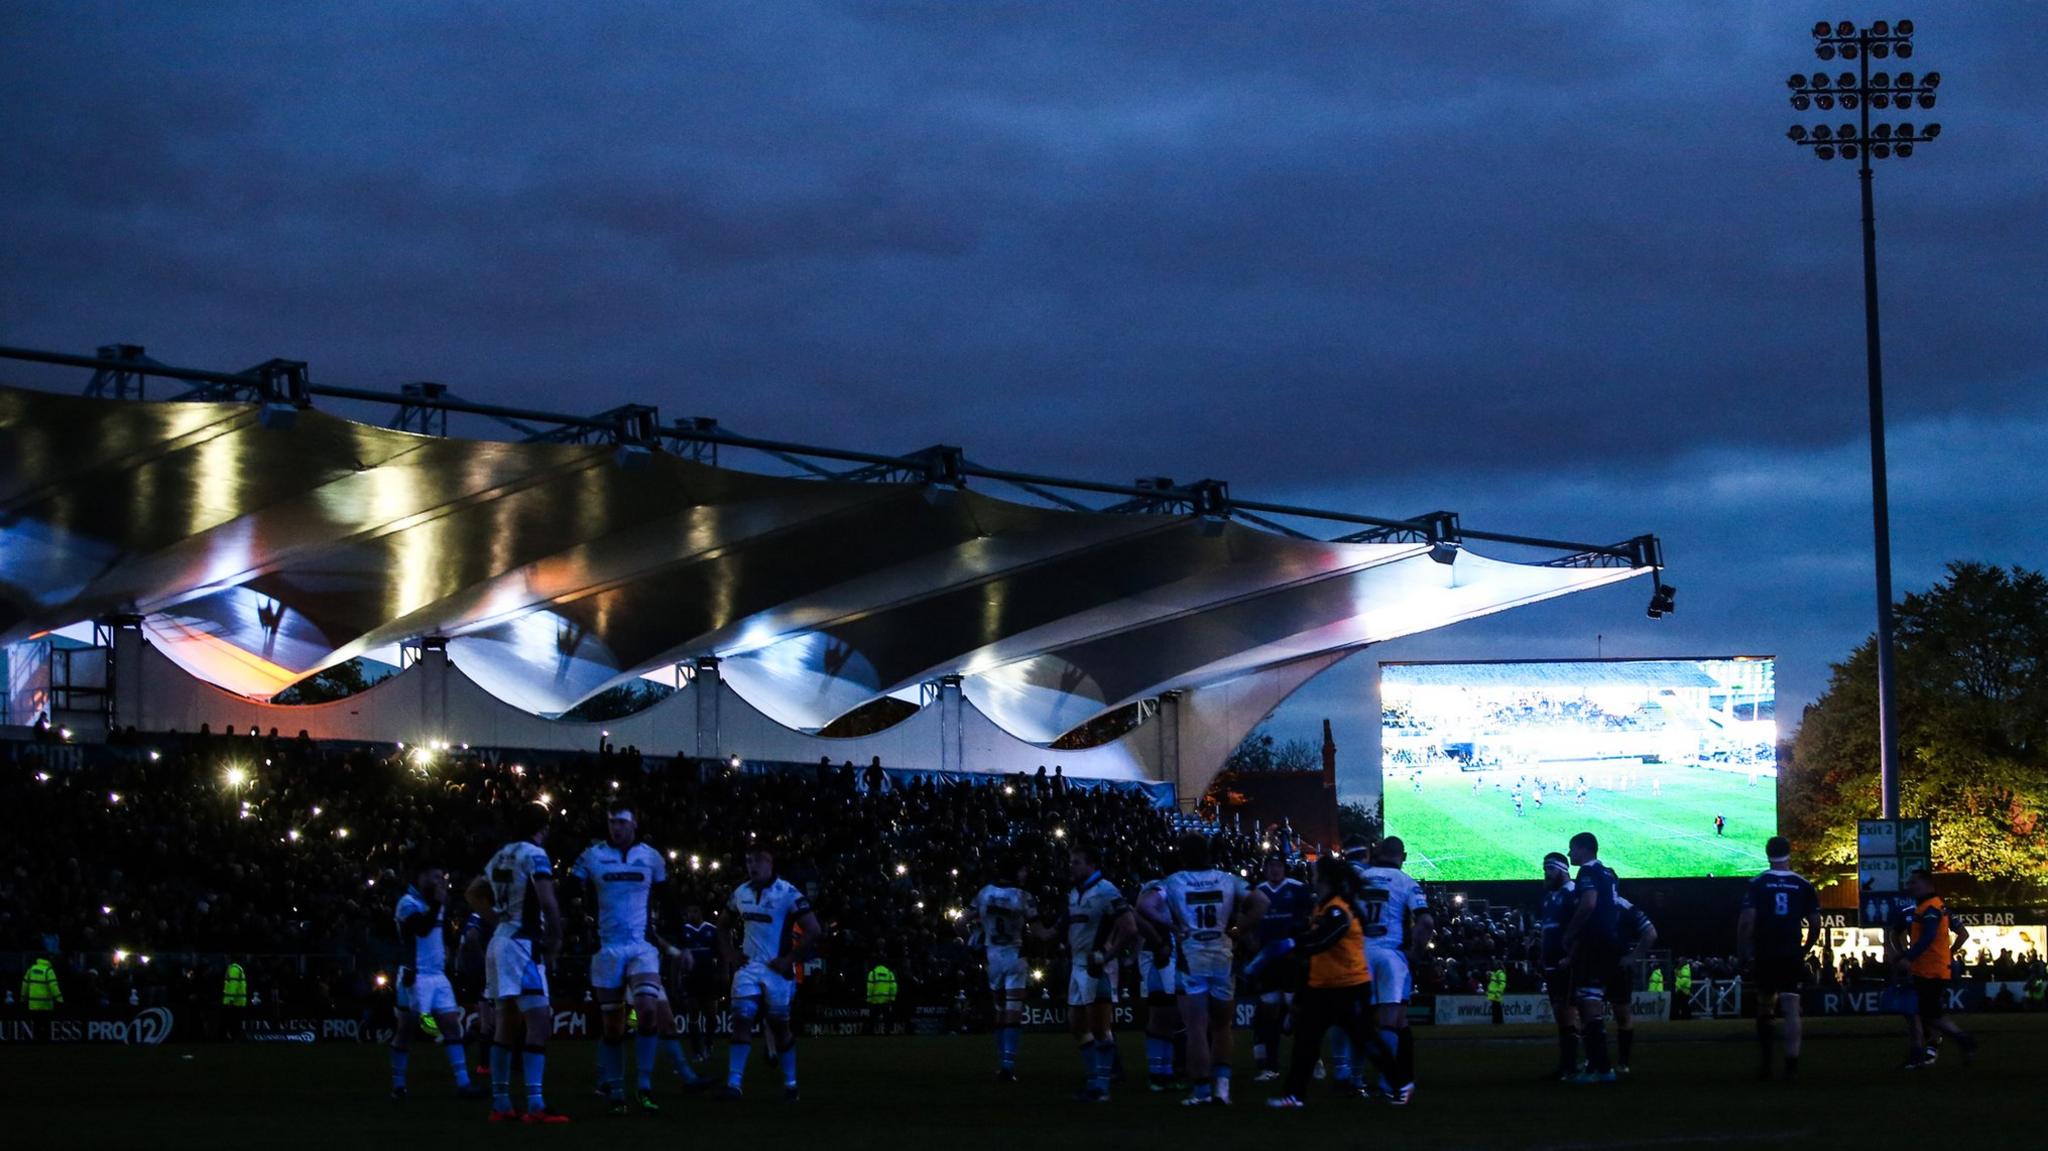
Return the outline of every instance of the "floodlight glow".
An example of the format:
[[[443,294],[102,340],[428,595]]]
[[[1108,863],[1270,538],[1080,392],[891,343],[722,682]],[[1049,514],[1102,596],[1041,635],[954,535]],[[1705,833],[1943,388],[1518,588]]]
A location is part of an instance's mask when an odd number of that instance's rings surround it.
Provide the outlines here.
[[[125,961],[128,957],[129,953],[124,949],[116,949],[113,953],[113,961],[117,964]]]
[[[894,873],[899,877],[907,874],[908,869],[906,864],[899,862],[894,866]]]
[[[153,749],[148,752],[148,757],[151,762],[157,762],[161,759],[160,754],[157,750]]]
[[[224,781],[229,787],[239,789],[248,781],[248,772],[240,766],[231,766],[224,771],[223,776]]]

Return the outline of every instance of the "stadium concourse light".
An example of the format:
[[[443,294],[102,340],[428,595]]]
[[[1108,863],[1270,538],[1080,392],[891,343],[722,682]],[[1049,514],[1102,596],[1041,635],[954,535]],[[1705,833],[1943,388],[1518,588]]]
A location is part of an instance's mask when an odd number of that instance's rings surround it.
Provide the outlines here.
[[[1900,114],[1934,109],[1942,77],[1939,72],[1871,71],[1873,61],[1908,60],[1915,54],[1911,20],[1876,21],[1862,28],[1847,20],[1834,23],[1819,21],[1812,28],[1815,55],[1822,61],[1854,62],[1856,71],[1794,73],[1787,81],[1795,111],[1855,112],[1855,123],[1793,125],[1786,135],[1795,145],[1811,148],[1817,158],[1858,160],[1861,191],[1867,371],[1876,580],[1881,813],[1884,818],[1897,817],[1900,784],[1899,735],[1895,689],[1891,573],[1876,254],[1871,165],[1874,160],[1912,157],[1915,148],[1939,137],[1940,124],[1871,123],[1871,113]]]

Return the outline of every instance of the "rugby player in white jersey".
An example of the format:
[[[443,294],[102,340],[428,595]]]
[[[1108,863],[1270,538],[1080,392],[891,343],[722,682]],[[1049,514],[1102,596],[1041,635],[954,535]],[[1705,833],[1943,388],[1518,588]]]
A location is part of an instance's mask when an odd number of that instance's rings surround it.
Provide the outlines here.
[[[492,1122],[521,1121],[536,1124],[567,1123],[568,1117],[546,1108],[543,1092],[546,1044],[553,1025],[545,971],[558,957],[563,929],[552,869],[545,848],[551,813],[541,804],[528,804],[519,810],[514,819],[517,838],[500,849],[485,866],[492,887],[494,927],[486,953],[486,982],[497,1008],[496,1040],[491,1052]],[[511,1092],[513,1052],[519,1050],[526,1095],[524,1116],[512,1110]]]
[[[756,1025],[764,1016],[784,1082],[785,1100],[798,1100],[795,1039],[790,1024],[795,965],[806,961],[824,934],[807,897],[797,888],[776,875],[774,851],[766,847],[754,847],[744,856],[748,880],[735,890],[726,905],[742,928],[742,947],[736,953],[729,932],[718,937],[726,964],[734,973],[730,995],[731,1023],[728,1080],[714,1097],[729,1101],[740,1099],[744,1074]]]
[[[983,941],[988,982],[995,1007],[995,1028],[998,1051],[997,1081],[1014,1083],[1016,1057],[1020,1039],[1024,998],[1029,980],[1029,969],[1021,953],[1025,927],[1039,914],[1035,898],[1026,890],[1029,872],[1021,857],[1006,858],[991,882],[978,891],[962,919],[963,929],[979,929]]]
[[[651,1096],[652,1076],[659,1053],[665,1047],[687,1087],[701,1085],[683,1055],[661,974],[662,957],[682,958],[681,950],[655,936],[650,942],[650,896],[668,878],[662,853],[637,839],[637,821],[630,805],[614,804],[608,812],[606,841],[592,843],[573,864],[568,875],[588,887],[596,900],[599,950],[591,962],[590,984],[604,1023],[598,1054],[600,1090],[607,1096],[613,1115],[629,1112],[624,1087],[624,1044],[628,998],[636,1019],[635,1053],[639,1109],[650,1114],[660,1111]]]
[[[470,1079],[463,1039],[461,1008],[446,973],[448,881],[442,867],[425,863],[415,869],[414,880],[397,903],[395,914],[402,961],[398,969],[396,1027],[390,1049],[393,1100],[405,1099],[411,1038],[424,1018],[433,1020],[450,1064],[460,1098],[477,1098],[481,1093]]]
[[[1071,963],[1068,996],[1069,1017],[1084,1068],[1085,1083],[1075,1097],[1082,1102],[1106,1102],[1109,1097],[1109,1084],[1115,1059],[1114,1012],[1116,989],[1113,974],[1115,957],[1137,936],[1132,908],[1117,889],[1103,877],[1097,848],[1077,844],[1069,852],[1070,880],[1065,921]],[[1042,938],[1051,938],[1053,930],[1036,932]]]
[[[1421,884],[1400,870],[1405,862],[1405,845],[1399,837],[1387,836],[1371,851],[1368,864],[1359,869],[1361,884],[1358,906],[1366,921],[1363,925],[1367,960],[1373,975],[1371,995],[1381,1040],[1393,1054],[1394,1082],[1400,1083],[1404,1104],[1413,1091],[1413,1042],[1408,1009],[1413,990],[1412,967],[1421,961],[1435,925]]]
[[[1195,1087],[1184,1105],[1229,1104],[1235,1002],[1235,929],[1262,919],[1268,906],[1266,896],[1252,889],[1243,876],[1214,867],[1212,839],[1194,832],[1180,838],[1177,852],[1182,869],[1166,878],[1162,887],[1178,947],[1182,981],[1179,991],[1180,1016],[1187,1033],[1188,1071]]]
[[[1141,992],[1145,1003],[1145,1039],[1150,1090],[1157,1092],[1175,1089],[1176,1046],[1184,1031],[1179,1012],[1178,997],[1182,983],[1171,913],[1165,900],[1163,877],[1142,883],[1136,908],[1135,923],[1139,934],[1138,967]]]

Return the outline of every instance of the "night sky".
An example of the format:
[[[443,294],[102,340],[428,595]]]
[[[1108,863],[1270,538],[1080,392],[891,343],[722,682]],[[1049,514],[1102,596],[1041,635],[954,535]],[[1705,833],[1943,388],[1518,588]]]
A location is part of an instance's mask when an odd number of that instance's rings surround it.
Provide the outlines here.
[[[592,411],[635,399],[752,434],[893,451],[956,442],[978,463],[1107,479],[1221,477],[1240,495],[1397,516],[1453,508],[1468,526],[1607,542],[1650,530],[1664,537],[1680,614],[1650,622],[1643,581],[1365,652],[1310,685],[1273,719],[1283,739],[1335,720],[1349,788],[1367,787],[1376,659],[1778,653],[1784,726],[1870,626],[1869,520],[1856,177],[1786,142],[1786,126],[1845,119],[1789,109],[1785,76],[1818,69],[1807,30],[1815,18],[1914,18],[1918,69],[1944,73],[1941,101],[1942,139],[1877,173],[1898,585],[1924,588],[1952,558],[2047,567],[2048,125],[2038,58],[2048,13],[2033,4],[1378,4],[104,4],[13,2],[0,7],[0,342],[81,352],[119,339],[174,364],[236,369],[276,355],[309,360],[316,381],[385,388],[429,377],[472,399]],[[7,366],[8,379],[83,383]]]

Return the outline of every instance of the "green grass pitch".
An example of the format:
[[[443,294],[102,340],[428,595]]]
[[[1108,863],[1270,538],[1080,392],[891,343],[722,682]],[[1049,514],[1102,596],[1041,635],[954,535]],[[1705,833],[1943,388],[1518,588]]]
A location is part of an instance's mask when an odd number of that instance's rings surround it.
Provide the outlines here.
[[[1889,1018],[1814,1022],[1799,1082],[1756,1082],[1751,1025],[1743,1020],[1642,1025],[1631,1078],[1610,1087],[1541,1085],[1537,1074],[1555,1060],[1551,1036],[1540,1028],[1419,1028],[1417,1101],[1405,1110],[1312,1091],[1305,1111],[1276,1113],[1262,1105],[1269,1088],[1240,1079],[1232,1109],[1183,1109],[1176,1097],[1125,1084],[1105,1106],[1074,1103],[1075,1059],[1063,1035],[1028,1036],[1016,1085],[992,1082],[992,1043],[986,1036],[815,1039],[802,1044],[804,1098],[785,1104],[759,1061],[750,1069],[749,1098],[732,1105],[666,1091],[663,1115],[611,1118],[591,1094],[595,1048],[590,1042],[559,1043],[549,1058],[550,1101],[576,1121],[560,1128],[503,1128],[485,1124],[483,1106],[450,1097],[446,1067],[431,1050],[415,1050],[412,1098],[401,1105],[385,1099],[385,1052],[373,1045],[53,1046],[0,1048],[7,1097],[5,1146],[24,1149],[113,1148],[284,1148],[290,1151],[385,1151],[453,1147],[641,1148],[998,1149],[1319,1147],[1476,1148],[1577,1151],[1831,1145],[1848,1140],[1899,1146],[2032,1146],[2039,1133],[2039,1057],[2048,1047],[2048,1016],[1965,1017],[1984,1042],[1976,1064],[1963,1067],[1952,1044],[1934,1069],[1905,1073],[1899,1023]],[[1143,1071],[1141,1038],[1122,1039],[1126,1065]]]
[[[1764,774],[1752,786],[1746,774],[1699,768],[1634,767],[1629,788],[1619,789],[1619,770],[1588,769],[1589,793],[1583,807],[1575,801],[1576,768],[1564,773],[1560,787],[1544,787],[1542,808],[1535,806],[1532,789],[1523,793],[1523,813],[1517,817],[1511,798],[1514,772],[1487,772],[1475,794],[1472,774],[1440,770],[1425,772],[1418,792],[1407,775],[1390,772],[1383,784],[1387,832],[1404,838],[1410,874],[1429,882],[1541,878],[1541,856],[1550,851],[1565,851],[1571,834],[1588,830],[1599,836],[1602,860],[1626,878],[1747,875],[1765,868],[1764,841],[1776,833],[1776,780]],[[1726,817],[1725,835],[1716,836],[1713,821],[1716,812]]]

